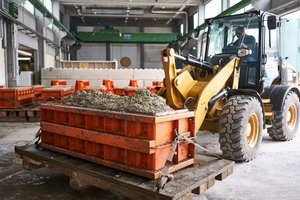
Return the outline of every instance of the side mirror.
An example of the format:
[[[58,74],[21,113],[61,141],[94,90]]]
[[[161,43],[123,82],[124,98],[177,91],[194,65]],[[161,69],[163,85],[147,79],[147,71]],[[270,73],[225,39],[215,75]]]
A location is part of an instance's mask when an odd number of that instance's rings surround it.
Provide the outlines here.
[[[277,20],[276,16],[268,16],[267,18],[267,22],[268,28],[269,30],[273,30],[277,28]]]

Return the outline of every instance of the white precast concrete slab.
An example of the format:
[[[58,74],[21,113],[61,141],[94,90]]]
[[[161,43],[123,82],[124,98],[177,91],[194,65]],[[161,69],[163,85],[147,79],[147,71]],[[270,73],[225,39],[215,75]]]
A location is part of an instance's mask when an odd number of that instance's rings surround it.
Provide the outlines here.
[[[41,79],[41,84],[47,87],[51,85],[51,80],[47,79],[43,79],[42,81]]]
[[[23,71],[20,73],[19,80],[19,84],[17,85],[22,86],[31,86],[33,83],[33,72],[29,71]]]
[[[45,68],[53,67],[54,69],[55,65],[55,57],[51,55],[47,54],[45,56]]]
[[[136,69],[135,68],[134,73],[133,79],[136,80],[162,80],[164,77],[164,72],[163,70],[153,69]]]

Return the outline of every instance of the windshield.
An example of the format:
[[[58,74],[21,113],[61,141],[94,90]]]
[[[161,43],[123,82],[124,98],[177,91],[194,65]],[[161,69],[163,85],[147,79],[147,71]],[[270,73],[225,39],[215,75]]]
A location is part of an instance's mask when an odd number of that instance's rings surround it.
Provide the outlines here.
[[[209,62],[214,55],[219,54],[237,54],[238,48],[244,48],[251,49],[252,53],[248,59],[252,61],[257,61],[257,54],[259,35],[259,16],[252,13],[247,14],[234,16],[216,19],[212,19],[209,26],[208,39],[207,43],[205,60]]]

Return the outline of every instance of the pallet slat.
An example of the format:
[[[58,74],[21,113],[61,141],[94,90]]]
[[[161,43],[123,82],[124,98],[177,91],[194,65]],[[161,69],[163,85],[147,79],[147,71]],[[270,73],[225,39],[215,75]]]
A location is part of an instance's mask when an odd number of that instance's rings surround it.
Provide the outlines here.
[[[226,173],[229,175],[233,168],[233,163],[232,161],[216,159],[205,164],[197,165],[186,168],[174,173],[174,179],[166,185],[162,191],[156,192],[154,185],[156,181],[134,175],[91,163],[64,155],[46,150],[38,149],[33,145],[25,147],[16,147],[15,150],[18,156],[23,159],[29,158],[38,163],[43,163],[43,166],[59,171],[70,177],[71,181],[74,184],[79,183],[76,185],[84,188],[89,186],[93,186],[120,194],[133,199],[153,200],[151,199],[169,200],[190,199],[190,192],[202,193],[213,185],[216,178],[221,174]]]

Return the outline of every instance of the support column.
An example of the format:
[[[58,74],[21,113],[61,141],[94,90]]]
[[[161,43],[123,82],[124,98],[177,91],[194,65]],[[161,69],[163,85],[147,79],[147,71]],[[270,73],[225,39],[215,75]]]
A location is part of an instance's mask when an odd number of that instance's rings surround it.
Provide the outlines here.
[[[140,66],[143,70],[144,68],[144,58],[145,54],[144,49],[144,43],[140,43],[139,46],[140,44]],[[140,32],[143,33],[144,33],[144,27],[142,26],[140,26]]]
[[[73,48],[72,46],[74,45],[72,45],[70,46],[71,50],[70,48],[71,51],[70,54],[71,60],[77,60],[77,52],[78,48]],[[72,23],[72,17],[70,17],[70,31],[73,32],[77,32],[77,26],[74,24],[76,23]]]
[[[40,38],[38,38],[38,50],[36,54],[36,58],[37,60],[36,64],[37,64],[34,70],[34,83],[36,84],[38,84],[42,81],[40,80],[41,74],[41,69],[45,68],[46,62],[45,58],[46,52],[46,48],[47,46],[46,41]],[[45,35],[46,27],[45,29],[42,23],[42,22],[37,20],[36,23],[36,30],[43,35]]]
[[[55,0],[52,0],[52,12],[55,17],[59,20],[60,20],[60,5],[59,1]],[[60,61],[62,56],[61,53],[61,49],[60,47],[56,48],[55,49],[55,67],[58,68],[60,67]],[[53,30],[55,31],[53,31],[55,38],[55,43],[59,46],[61,45],[61,31],[57,28],[54,25]]]
[[[19,78],[19,67],[17,57],[17,53],[18,45],[16,35],[17,37],[17,28],[15,24],[10,23],[6,23],[7,31],[7,53],[8,79],[8,85],[12,87],[18,86]]]
[[[193,14],[192,16],[188,16],[188,32],[192,31],[194,28],[194,21]]]
[[[107,42],[106,45],[106,60],[108,61],[112,60],[111,55],[111,43]]]

